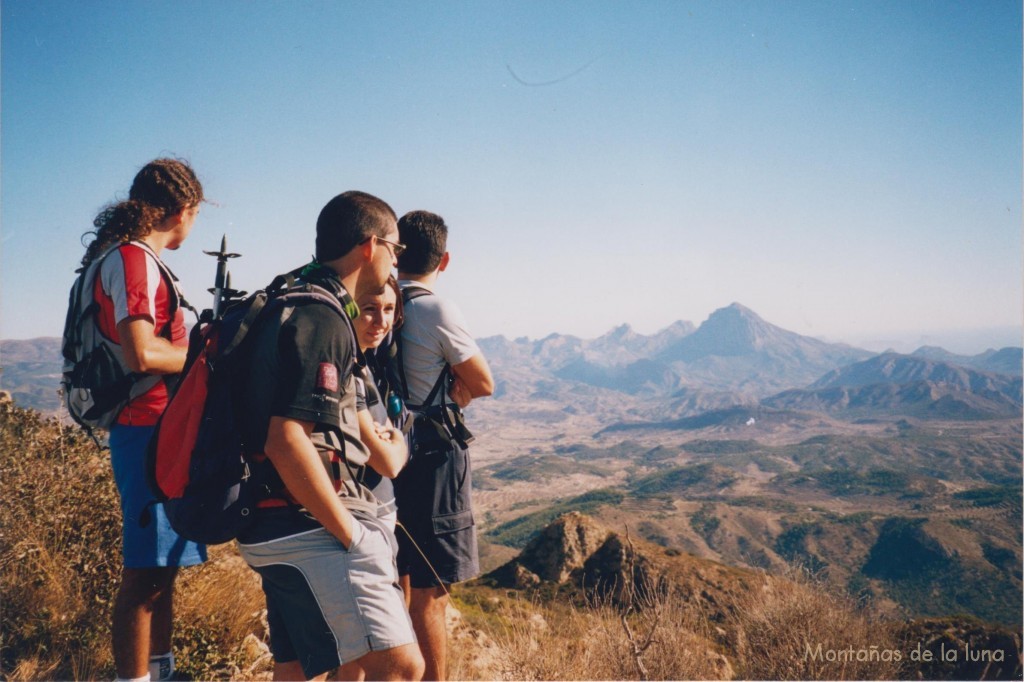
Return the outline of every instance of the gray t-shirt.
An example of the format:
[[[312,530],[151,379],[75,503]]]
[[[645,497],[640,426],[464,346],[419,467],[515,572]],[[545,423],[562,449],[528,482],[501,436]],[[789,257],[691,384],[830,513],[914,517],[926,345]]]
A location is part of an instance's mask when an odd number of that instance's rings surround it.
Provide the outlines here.
[[[409,404],[420,405],[427,397],[446,363],[453,366],[468,360],[481,352],[468,330],[461,312],[452,302],[435,294],[419,296],[404,306],[404,322],[401,328],[403,361],[409,393]],[[410,285],[430,290],[429,286],[409,280],[400,280],[399,285],[403,290]]]

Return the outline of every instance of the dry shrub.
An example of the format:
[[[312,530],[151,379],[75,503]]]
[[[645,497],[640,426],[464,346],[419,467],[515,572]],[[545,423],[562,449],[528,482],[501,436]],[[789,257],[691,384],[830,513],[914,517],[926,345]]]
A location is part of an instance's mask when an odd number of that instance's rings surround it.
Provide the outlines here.
[[[754,589],[734,603],[735,652],[740,674],[745,679],[769,680],[818,679],[846,680],[855,679],[894,679],[899,672],[899,644],[892,625],[856,604],[850,597],[802,575],[775,577],[766,575],[760,590]]]
[[[114,677],[110,638],[111,610],[122,572],[120,507],[107,452],[103,452],[77,428],[67,427],[32,410],[18,408],[8,401],[0,401],[0,477],[8,494],[0,508],[0,678],[13,680],[100,679]],[[265,603],[257,579],[231,545],[212,549],[213,562],[181,571],[177,586],[174,646],[178,668],[197,679],[252,678],[269,666],[265,656],[265,626],[260,623]]]
[[[209,548],[210,561],[183,574],[176,588],[176,607],[175,642],[176,658],[184,662],[177,667],[195,679],[233,679],[248,680],[272,670],[273,663],[266,643],[268,639],[265,600],[257,574],[244,563],[234,543]]]
[[[498,647],[498,665],[502,679],[521,680],[567,680],[597,678],[581,672],[591,668],[588,629],[580,613],[574,610],[562,614],[546,608],[536,601],[528,605],[516,602],[509,606],[503,616],[504,626],[490,633]]]
[[[476,594],[468,595],[468,600],[463,586],[455,586],[452,590],[452,596],[446,614],[446,622],[448,637],[448,680],[491,680],[499,678],[499,647],[487,633],[496,629],[486,625],[495,623],[495,619],[500,618],[500,600],[496,598],[482,599]]]
[[[705,614],[695,604],[685,601],[677,592],[655,591],[644,585],[639,588],[629,588],[633,595],[633,606],[626,606],[607,600],[595,601],[592,607],[600,617],[601,634],[597,638],[596,653],[600,669],[608,671],[607,679],[718,679],[731,677],[731,666],[710,639]]]
[[[121,571],[119,503],[106,456],[82,433],[7,402],[0,402],[0,475],[8,494],[0,509],[0,598],[3,604],[1,669],[7,679],[93,679],[113,674],[109,640],[110,611]]]
[[[643,606],[632,610],[608,598],[594,596],[587,605],[552,608],[537,602],[528,605],[514,603],[505,610],[502,626],[492,628],[489,634],[497,642],[502,679],[556,680],[631,679],[718,679],[731,676],[730,666],[705,636],[702,615],[673,592],[652,594]],[[648,641],[651,634],[649,646],[638,656],[637,645]]]

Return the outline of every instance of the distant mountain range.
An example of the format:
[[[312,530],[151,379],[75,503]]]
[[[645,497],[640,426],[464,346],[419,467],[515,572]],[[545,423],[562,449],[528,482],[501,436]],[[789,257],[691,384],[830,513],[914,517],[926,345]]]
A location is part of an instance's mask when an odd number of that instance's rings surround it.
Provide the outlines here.
[[[59,405],[58,389],[62,373],[61,338],[46,337],[24,340],[0,340],[0,388],[11,393],[16,403],[24,407],[30,407],[48,413],[55,412]]]
[[[662,418],[677,424],[704,413],[702,424],[716,412],[723,418],[737,419],[736,406],[773,411],[812,411],[855,417],[884,412],[938,418],[974,418],[1011,416],[1020,412],[1023,351],[1020,347],[991,350],[976,356],[960,356],[935,347],[922,347],[910,355],[881,354],[799,335],[768,323],[747,307],[736,303],[716,311],[699,328],[682,320],[651,336],[640,335],[624,324],[593,340],[556,334],[534,341],[522,338],[511,341],[500,335],[479,341],[499,380],[502,394],[521,398],[590,397],[593,391],[630,396],[640,405],[657,405]]]
[[[828,372],[806,389],[785,391],[762,401],[762,405],[778,409],[848,413],[882,411],[922,417],[966,419],[1017,415],[1021,413],[1022,397],[1022,383],[1019,377],[979,371],[945,361],[929,360],[919,356],[906,356],[890,352]]]
[[[997,350],[991,349],[975,356],[966,356],[954,354],[937,347],[929,346],[923,346],[912,353],[913,356],[972,368],[982,371],[1017,376],[1022,376],[1022,358],[1021,347],[1008,347]]]
[[[554,400],[569,406],[580,405],[582,397],[611,411],[651,411],[655,406],[664,417],[676,419],[714,410],[745,406],[776,410],[856,414],[884,410],[928,416],[1005,416],[1020,412],[1023,350],[1019,347],[990,350],[975,356],[957,355],[935,347],[922,347],[909,356],[892,353],[877,354],[844,344],[825,342],[774,326],[740,303],[735,303],[714,312],[699,327],[681,320],[650,336],[637,333],[626,323],[593,340],[555,333],[538,340],[493,336],[478,341],[498,380],[497,399],[509,401]],[[60,338],[0,341],[0,385],[24,405],[47,411],[56,410],[60,368]]]

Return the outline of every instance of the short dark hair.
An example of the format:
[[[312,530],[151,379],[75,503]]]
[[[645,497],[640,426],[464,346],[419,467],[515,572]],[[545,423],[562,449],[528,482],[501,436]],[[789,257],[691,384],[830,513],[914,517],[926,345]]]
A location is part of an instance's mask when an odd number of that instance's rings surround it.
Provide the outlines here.
[[[407,247],[398,258],[398,270],[405,273],[421,275],[430,273],[437,269],[446,250],[448,228],[441,216],[425,211],[411,211],[403,216],[398,222],[400,241]]]
[[[357,191],[348,191],[336,196],[325,205],[319,215],[316,228],[316,259],[321,262],[329,262],[345,255],[353,248],[371,236],[383,237],[387,233],[389,225],[395,222],[396,214],[386,202],[368,193]]]

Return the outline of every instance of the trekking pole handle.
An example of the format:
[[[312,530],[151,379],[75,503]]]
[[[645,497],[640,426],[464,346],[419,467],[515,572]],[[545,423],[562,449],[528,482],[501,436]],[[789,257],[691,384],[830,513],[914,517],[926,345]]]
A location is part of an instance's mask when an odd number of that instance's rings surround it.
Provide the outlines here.
[[[226,234],[223,234],[219,251],[204,251],[204,253],[217,258],[217,264],[214,287],[207,290],[213,294],[212,315],[214,319],[220,318],[226,303],[232,299],[244,296],[245,292],[235,290],[231,288],[230,273],[227,266],[228,259],[239,257],[241,254],[227,252],[226,241]]]

